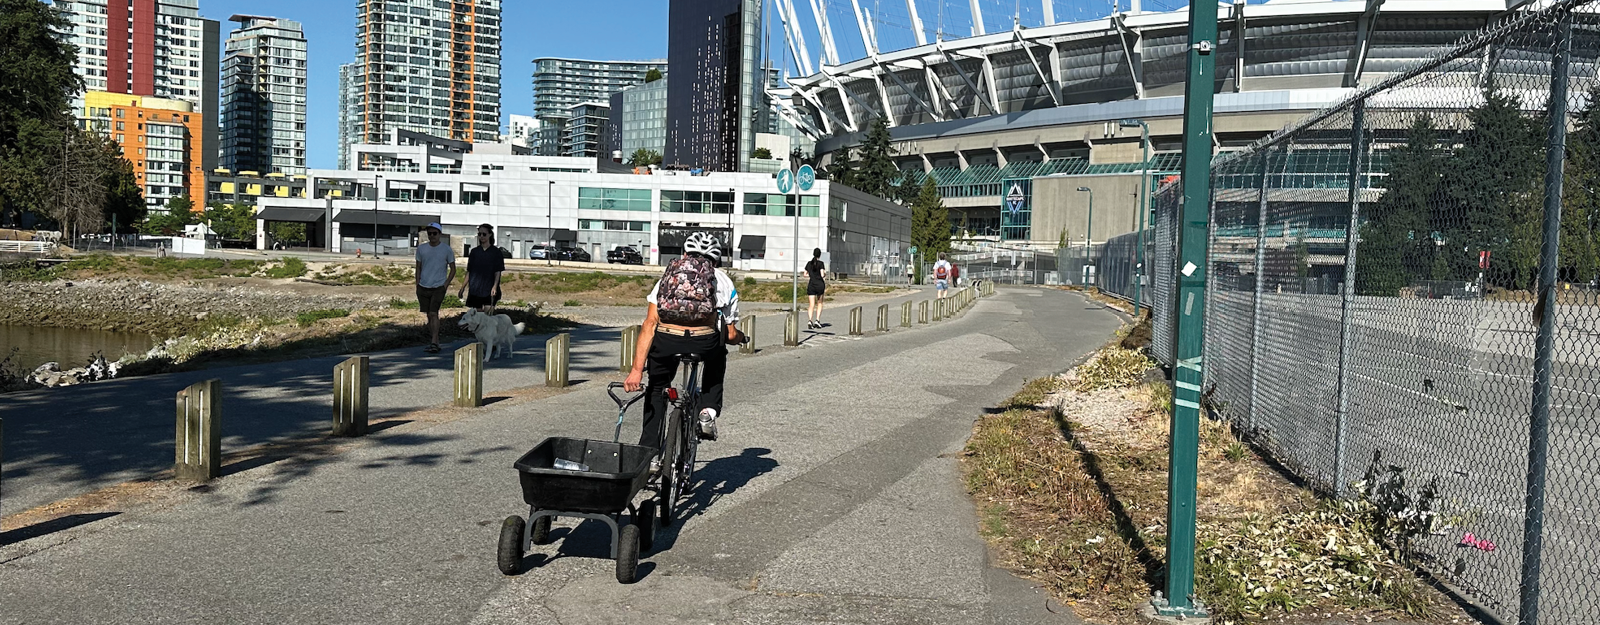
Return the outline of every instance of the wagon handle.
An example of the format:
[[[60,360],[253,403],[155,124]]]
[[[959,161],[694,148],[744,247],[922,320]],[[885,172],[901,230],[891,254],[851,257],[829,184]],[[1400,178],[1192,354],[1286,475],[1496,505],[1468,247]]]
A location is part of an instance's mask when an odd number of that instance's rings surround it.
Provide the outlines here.
[[[610,382],[607,387],[608,394],[618,406],[620,411],[624,411],[629,407],[644,397],[645,393],[641,390],[639,394],[630,399],[625,400],[616,393],[616,389],[624,388],[623,382]]]

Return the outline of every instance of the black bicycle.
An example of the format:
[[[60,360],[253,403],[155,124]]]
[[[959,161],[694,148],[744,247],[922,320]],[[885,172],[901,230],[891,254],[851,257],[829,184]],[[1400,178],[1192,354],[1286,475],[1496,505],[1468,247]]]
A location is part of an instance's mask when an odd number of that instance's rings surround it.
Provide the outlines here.
[[[658,488],[657,517],[664,526],[669,526],[677,520],[681,511],[678,503],[687,496],[691,487],[699,438],[694,428],[700,394],[700,371],[703,358],[700,354],[676,354],[680,369],[686,370],[682,392],[677,388],[669,387],[663,391],[669,401],[664,432]]]

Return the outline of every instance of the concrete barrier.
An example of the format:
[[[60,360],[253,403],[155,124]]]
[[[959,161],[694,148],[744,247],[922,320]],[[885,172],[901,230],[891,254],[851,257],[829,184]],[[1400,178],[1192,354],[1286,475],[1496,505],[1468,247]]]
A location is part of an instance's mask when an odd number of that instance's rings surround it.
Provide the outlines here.
[[[902,303],[901,310],[901,327],[912,327],[913,323],[912,318],[912,301],[909,300]]]
[[[889,331],[890,324],[889,320],[890,316],[888,304],[883,304],[878,308],[877,331],[881,332],[885,332]]]
[[[642,329],[642,325],[634,325],[624,328],[621,332],[620,360],[619,370],[625,373],[630,372],[633,365],[638,343]]]
[[[454,406],[474,408],[483,406],[483,360],[485,353],[485,347],[482,343],[473,342],[455,351],[454,384]]]
[[[756,319],[754,315],[750,315],[744,317],[740,322],[742,326],[741,330],[748,339],[746,343],[740,345],[739,349],[741,353],[748,354],[752,354],[756,353],[755,328]]]
[[[784,336],[784,345],[790,347],[799,346],[799,318],[797,312],[790,312],[786,318]]]
[[[924,300],[918,303],[919,318],[918,320],[920,324],[929,324],[929,312],[930,304],[928,300]]]
[[[219,378],[196,383],[176,394],[176,435],[174,477],[179,480],[204,482],[220,476],[221,457],[219,428],[222,386]]]
[[[849,314],[849,335],[862,335],[862,321],[863,313],[861,305],[850,309]]]
[[[570,345],[570,333],[561,333],[547,340],[546,347],[546,387],[563,388],[568,385],[569,379]]]
[[[332,435],[354,437],[365,435],[368,431],[369,419],[369,356],[357,356],[348,359],[334,367],[333,418]]]

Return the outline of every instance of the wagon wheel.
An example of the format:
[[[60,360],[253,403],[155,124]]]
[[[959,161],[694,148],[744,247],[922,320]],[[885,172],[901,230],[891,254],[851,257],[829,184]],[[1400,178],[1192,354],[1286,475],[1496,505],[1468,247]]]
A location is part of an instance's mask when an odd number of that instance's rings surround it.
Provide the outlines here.
[[[532,544],[544,545],[548,543],[552,525],[552,516],[543,516],[533,522],[531,538]]]
[[[515,515],[506,518],[502,524],[497,553],[497,566],[502,573],[508,575],[514,575],[520,572],[522,558],[524,554],[523,545],[523,539],[526,526],[523,518]]]
[[[616,577],[619,583],[630,584],[637,580],[637,570],[640,547],[640,532],[638,526],[630,524],[622,527],[618,535],[616,566]]]

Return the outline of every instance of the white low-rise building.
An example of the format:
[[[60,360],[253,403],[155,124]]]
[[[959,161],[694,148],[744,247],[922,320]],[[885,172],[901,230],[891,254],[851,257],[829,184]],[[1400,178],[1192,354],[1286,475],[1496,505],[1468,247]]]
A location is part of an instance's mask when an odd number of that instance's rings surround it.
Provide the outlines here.
[[[385,145],[351,145],[357,170],[309,170],[306,198],[261,197],[258,201],[258,249],[270,248],[270,222],[305,223],[310,245],[334,252],[378,251],[391,255],[408,255],[422,227],[437,220],[458,248],[473,242],[476,227],[484,222],[496,227],[498,244],[518,258],[527,258],[534,245],[579,247],[603,263],[608,251],[620,246],[634,246],[648,263],[659,264],[680,254],[682,241],[693,231],[708,231],[724,242],[726,265],[749,271],[788,271],[810,258],[812,248],[822,249],[830,271],[850,275],[902,275],[911,231],[911,209],[844,186],[818,180],[810,191],[780,195],[772,174],[718,172],[692,176],[687,172],[658,171],[648,175],[599,172],[595,159],[522,155],[483,146],[396,130]]]

